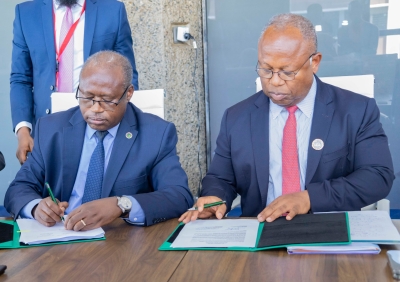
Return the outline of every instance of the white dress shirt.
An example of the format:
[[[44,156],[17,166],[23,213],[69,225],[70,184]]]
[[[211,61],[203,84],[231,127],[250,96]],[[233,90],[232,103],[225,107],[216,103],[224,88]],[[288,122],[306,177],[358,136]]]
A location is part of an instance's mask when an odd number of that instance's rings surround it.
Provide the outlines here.
[[[84,63],[84,54],[83,50],[84,44],[84,35],[85,17],[85,13],[83,13],[73,35],[74,43],[74,65],[73,78],[74,92],[78,86],[79,82],[79,77],[81,69]],[[59,50],[60,46],[60,32],[63,19],[67,9],[66,7],[59,4],[57,0],[53,0],[53,5],[55,17],[56,38],[57,50]],[[71,9],[73,16],[74,23],[79,17],[81,13],[85,0],[78,0],[76,5],[72,5]],[[21,127],[28,127],[32,131],[32,123],[25,121],[21,121],[15,128],[15,135],[18,131]]]
[[[282,195],[282,147],[283,131],[288,115],[286,108],[270,102],[269,123],[269,180],[267,200],[267,206],[278,197]],[[305,188],[305,181],[307,166],[307,158],[309,141],[317,86],[315,78],[314,77],[313,82],[308,94],[301,102],[297,104],[298,109],[295,113],[297,125],[297,141],[300,176],[300,185],[302,192]]]

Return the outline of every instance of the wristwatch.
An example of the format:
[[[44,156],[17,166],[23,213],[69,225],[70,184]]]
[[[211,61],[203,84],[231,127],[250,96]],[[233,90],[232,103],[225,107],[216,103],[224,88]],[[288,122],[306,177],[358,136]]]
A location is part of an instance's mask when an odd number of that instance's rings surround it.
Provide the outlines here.
[[[120,209],[121,207],[122,213],[121,217],[123,217],[127,215],[131,210],[132,208],[132,204],[131,200],[127,197],[125,196],[121,196],[123,197],[117,197],[117,204]]]

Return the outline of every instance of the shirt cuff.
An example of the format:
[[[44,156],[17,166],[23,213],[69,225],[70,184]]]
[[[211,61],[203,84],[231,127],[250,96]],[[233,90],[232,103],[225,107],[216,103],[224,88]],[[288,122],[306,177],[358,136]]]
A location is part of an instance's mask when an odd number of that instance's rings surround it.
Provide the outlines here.
[[[131,196],[125,196],[127,197],[131,200],[132,204],[132,208],[129,214],[129,218],[124,218],[125,221],[130,224],[137,225],[144,225],[145,221],[145,217],[144,212],[137,200],[133,197]]]
[[[43,199],[36,199],[31,201],[23,207],[19,215],[20,215],[21,218],[35,219],[34,218],[32,215],[32,212],[33,208]]]
[[[32,133],[32,124],[28,122],[24,121],[20,122],[19,122],[15,128],[15,132],[14,130],[16,137],[17,135],[18,130],[22,127],[28,127],[30,130],[31,135]]]

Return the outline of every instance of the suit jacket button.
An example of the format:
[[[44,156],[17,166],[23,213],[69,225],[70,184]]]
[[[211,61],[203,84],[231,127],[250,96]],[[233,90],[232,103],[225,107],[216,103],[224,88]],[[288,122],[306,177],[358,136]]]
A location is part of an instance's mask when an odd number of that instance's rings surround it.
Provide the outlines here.
[[[50,90],[54,90],[54,86],[52,84],[50,87]]]
[[[50,114],[50,109],[46,109],[45,113],[46,111],[46,114]]]

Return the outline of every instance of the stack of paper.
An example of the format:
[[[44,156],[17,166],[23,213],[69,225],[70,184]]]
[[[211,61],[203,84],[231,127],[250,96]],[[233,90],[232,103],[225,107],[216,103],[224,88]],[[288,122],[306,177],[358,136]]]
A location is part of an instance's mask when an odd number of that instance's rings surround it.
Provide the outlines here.
[[[54,242],[58,242],[76,240],[89,239],[102,238],[104,235],[104,230],[101,228],[97,228],[92,230],[86,231],[76,231],[66,230],[63,222],[58,223],[51,227],[47,227],[41,224],[37,221],[33,219],[17,219],[17,223],[21,234],[20,238],[20,242],[26,244],[40,244]]]
[[[389,214],[385,211],[373,210],[375,211],[352,211],[348,212],[350,232],[352,244],[348,245],[322,246],[291,246],[287,248],[288,254],[370,254],[380,254],[380,247],[376,244],[400,244],[400,234],[392,222]]]
[[[290,254],[379,254],[381,250],[378,245],[370,243],[363,243],[355,242],[348,245],[340,245],[318,246],[297,246],[287,247],[287,252]]]
[[[351,237],[352,242],[366,242],[378,244],[400,244],[400,235],[398,231],[394,225],[389,215],[386,211],[380,211],[376,210],[374,211],[354,211],[348,212],[350,229]]]

